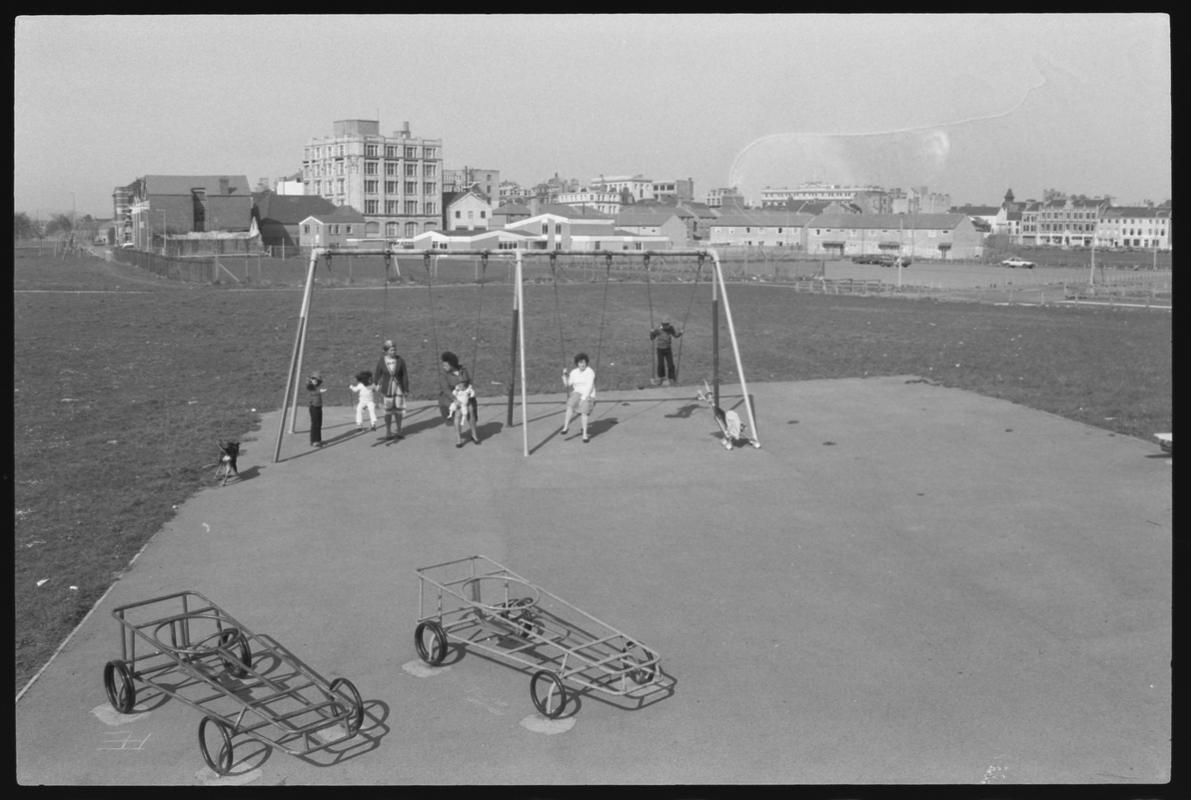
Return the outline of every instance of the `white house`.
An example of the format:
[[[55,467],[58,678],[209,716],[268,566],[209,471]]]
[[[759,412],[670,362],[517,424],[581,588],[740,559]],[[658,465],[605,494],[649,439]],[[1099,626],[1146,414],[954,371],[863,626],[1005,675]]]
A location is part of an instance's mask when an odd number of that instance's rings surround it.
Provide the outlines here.
[[[463,230],[484,230],[489,229],[493,210],[491,204],[484,194],[473,189],[469,189],[455,194],[444,205],[444,231]]]

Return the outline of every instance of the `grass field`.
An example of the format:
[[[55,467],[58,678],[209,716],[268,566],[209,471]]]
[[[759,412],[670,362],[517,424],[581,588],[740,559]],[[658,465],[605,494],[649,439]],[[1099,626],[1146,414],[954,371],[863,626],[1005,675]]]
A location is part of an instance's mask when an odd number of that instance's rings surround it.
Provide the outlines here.
[[[174,283],[98,259],[61,259],[34,256],[14,258],[14,597],[16,689],[24,685],[147,541],[188,497],[212,480],[218,438],[241,436],[259,425],[259,412],[279,408],[297,323],[300,288],[241,291]],[[1171,313],[1127,308],[1013,307],[903,299],[798,294],[773,285],[735,284],[728,291],[749,382],[908,374],[1029,406],[1128,436],[1145,438],[1172,428]],[[329,386],[328,403],[348,406],[350,376],[375,364],[381,340],[391,336],[410,365],[414,398],[431,397],[441,350],[453,349],[471,370],[481,395],[503,396],[510,376],[510,287],[494,286],[365,288],[316,291],[304,358],[305,371],[320,370]],[[687,330],[680,353],[680,382],[693,387],[712,375],[710,287],[678,284],[627,284],[527,285],[525,306],[528,391],[561,393],[560,373],[577,350],[589,352],[602,388],[630,389],[647,383],[650,370],[649,323],[666,316]],[[720,376],[729,382],[736,376],[726,331],[720,330]],[[265,462],[272,456],[260,450],[271,431],[241,463]]]

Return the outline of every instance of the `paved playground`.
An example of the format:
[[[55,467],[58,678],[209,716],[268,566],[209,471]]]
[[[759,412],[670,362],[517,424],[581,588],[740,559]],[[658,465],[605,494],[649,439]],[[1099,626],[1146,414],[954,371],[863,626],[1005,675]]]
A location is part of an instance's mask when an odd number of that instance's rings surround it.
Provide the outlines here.
[[[351,407],[327,408],[322,450],[307,446],[304,410],[273,464],[280,412],[268,413],[240,461],[241,480],[203,491],[180,507],[15,705],[16,777],[22,785],[709,784],[915,784],[1162,783],[1171,777],[1172,458],[1156,445],[1004,402],[902,376],[751,385],[762,448],[722,449],[710,411],[695,404],[693,386],[605,394],[595,410],[591,443],[559,435],[563,396],[530,397],[527,458],[518,409],[510,429],[503,403],[487,398],[479,410],[483,445],[459,448],[430,405],[414,407],[401,442],[355,431]],[[349,677],[364,698],[365,719],[357,736],[306,759],[237,742],[233,774],[220,778],[204,764],[196,741],[200,714],[175,700],[117,715],[103,693],[102,666],[120,655],[115,607],[179,590],[196,589],[330,678]],[[418,604],[417,567],[484,553],[658,651],[673,693],[641,708],[626,708],[595,695],[582,696],[566,716],[549,722],[535,713],[525,672],[465,651],[433,670],[418,660],[412,639]],[[739,390],[724,386],[723,406],[739,404]]]

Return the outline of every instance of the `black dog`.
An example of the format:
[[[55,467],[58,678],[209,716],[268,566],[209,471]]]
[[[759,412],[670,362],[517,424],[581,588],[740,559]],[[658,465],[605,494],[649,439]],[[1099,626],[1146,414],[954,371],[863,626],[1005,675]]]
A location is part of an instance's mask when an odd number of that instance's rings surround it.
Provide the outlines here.
[[[235,441],[227,441],[221,440],[217,443],[221,454],[220,461],[216,471],[216,479],[220,481],[220,486],[225,485],[229,477],[234,473],[239,479],[237,460],[240,453],[240,443]]]

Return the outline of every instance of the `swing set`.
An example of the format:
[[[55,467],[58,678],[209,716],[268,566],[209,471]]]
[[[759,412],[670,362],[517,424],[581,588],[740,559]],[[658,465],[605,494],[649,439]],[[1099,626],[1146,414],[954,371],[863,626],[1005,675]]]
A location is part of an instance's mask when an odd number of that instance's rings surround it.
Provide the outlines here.
[[[512,251],[459,250],[443,253],[452,256],[479,256],[481,265],[477,270],[481,304],[489,258],[496,257],[512,260],[514,268],[511,326],[511,362],[507,399],[507,425],[514,426],[514,400],[519,376],[523,456],[530,455],[525,346],[524,281],[523,266],[526,259],[545,257],[549,259],[560,345],[564,364],[566,356],[561,324],[557,256],[592,256],[593,252],[571,250],[533,251],[517,249]],[[696,256],[698,263],[687,312],[689,317],[704,262],[710,256],[714,273],[712,280],[712,392],[715,405],[719,405],[719,318],[721,301],[729,334],[742,397],[755,445],[760,447],[751,399],[747,387],[737,338],[719,256],[713,248],[639,252],[597,251],[605,260],[604,296],[596,358],[592,368],[598,368],[606,318],[608,288],[614,257],[644,258],[651,328],[654,322],[650,270],[652,256]],[[367,256],[384,256],[386,268],[386,309],[389,277],[399,251],[393,248],[365,249],[322,247],[311,251],[285,390],[274,455],[274,463],[280,461],[283,437],[292,398],[292,413],[296,417],[305,340],[312,303],[315,272],[320,259],[325,259],[329,270],[334,255]],[[428,280],[427,291],[433,309],[433,288],[437,253],[425,252],[423,258]],[[479,305],[476,334],[473,341],[473,368],[479,340]],[[431,332],[437,353],[437,333],[432,314]],[[682,340],[679,336],[677,360],[680,365]]]

